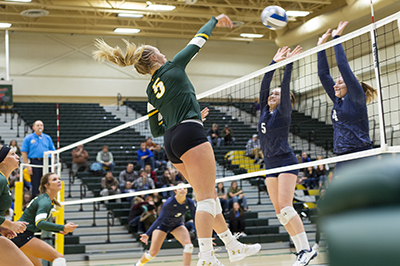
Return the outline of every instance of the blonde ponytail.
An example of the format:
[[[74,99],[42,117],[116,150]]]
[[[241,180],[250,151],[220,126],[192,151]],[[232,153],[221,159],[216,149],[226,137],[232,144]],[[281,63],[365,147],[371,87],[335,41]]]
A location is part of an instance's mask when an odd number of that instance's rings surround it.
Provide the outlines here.
[[[103,39],[95,39],[95,46],[99,49],[93,53],[94,59],[101,62],[105,60],[109,61],[121,67],[133,65],[139,74],[149,74],[152,68],[155,64],[155,60],[150,57],[155,54],[154,47],[147,45],[140,45],[138,48],[134,43],[130,43],[127,39],[122,39],[126,46],[126,51],[125,55],[119,46],[112,47],[107,44]]]
[[[368,104],[370,103],[377,98],[377,90],[368,84],[364,83],[365,82],[360,82],[361,85],[366,95],[366,103]]]

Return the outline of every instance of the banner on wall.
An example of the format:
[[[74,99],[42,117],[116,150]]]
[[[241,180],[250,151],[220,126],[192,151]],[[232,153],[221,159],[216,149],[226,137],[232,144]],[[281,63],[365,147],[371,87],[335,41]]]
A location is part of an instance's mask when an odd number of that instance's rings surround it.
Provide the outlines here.
[[[0,82],[0,108],[5,108],[14,106],[13,105],[13,95],[12,84],[10,83]]]

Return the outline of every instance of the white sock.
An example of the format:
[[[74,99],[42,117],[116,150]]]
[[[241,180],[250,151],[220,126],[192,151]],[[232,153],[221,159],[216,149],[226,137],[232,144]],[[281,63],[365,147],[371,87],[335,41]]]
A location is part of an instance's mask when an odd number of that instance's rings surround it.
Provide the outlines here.
[[[294,235],[296,236],[291,236],[291,238],[293,242],[296,249],[296,253],[299,253],[301,251],[300,247],[299,238],[298,240],[298,235]]]
[[[304,250],[309,251],[310,249],[310,248],[306,233],[304,232],[301,233],[297,235],[296,235],[299,242],[299,251]]]
[[[230,230],[229,229],[224,232],[217,235],[219,236],[219,237],[223,242],[227,248],[231,249],[235,249],[237,247],[238,243],[238,242],[233,236]]]
[[[55,258],[57,259],[53,260],[52,265],[55,266],[66,266],[66,262],[65,258]]]
[[[201,253],[205,253],[213,250],[212,238],[198,238],[199,248],[199,249]]]

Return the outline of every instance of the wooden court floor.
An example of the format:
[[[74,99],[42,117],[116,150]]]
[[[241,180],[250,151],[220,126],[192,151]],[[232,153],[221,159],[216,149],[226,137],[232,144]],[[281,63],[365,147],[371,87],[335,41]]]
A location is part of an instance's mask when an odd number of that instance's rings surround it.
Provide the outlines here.
[[[291,253],[289,249],[275,249],[273,250],[262,250],[259,254],[251,256],[239,262],[231,263],[228,258],[226,253],[221,253],[218,258],[226,266],[276,266],[292,266],[295,260],[295,256]],[[136,257],[135,259],[130,259],[93,261],[84,261],[68,262],[67,266],[118,266],[116,265],[133,266],[137,261]],[[145,265],[148,266],[178,266],[182,265],[181,258],[180,256],[160,256]],[[320,266],[328,266],[326,250],[320,250],[317,257],[311,261],[309,265]],[[193,257],[191,266],[196,266],[197,258],[197,254],[193,253]]]

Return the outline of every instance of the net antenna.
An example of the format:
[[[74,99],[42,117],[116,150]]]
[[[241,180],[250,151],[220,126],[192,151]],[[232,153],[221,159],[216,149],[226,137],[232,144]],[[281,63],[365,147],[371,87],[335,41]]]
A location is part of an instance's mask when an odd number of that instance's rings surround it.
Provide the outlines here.
[[[372,50],[374,61],[374,67],[376,79],[376,83],[378,91],[378,108],[379,108],[381,112],[379,112],[379,120],[381,124],[381,125],[385,125],[384,120],[384,113],[382,101],[383,100],[382,91],[381,80],[381,76],[379,64],[379,59],[377,41],[376,26],[375,22],[373,4],[373,0],[370,0],[371,11],[372,23],[371,37],[372,45]],[[380,139],[381,148],[385,149],[385,151],[387,147],[386,138],[386,132],[381,126],[381,131],[380,133],[382,137]]]

